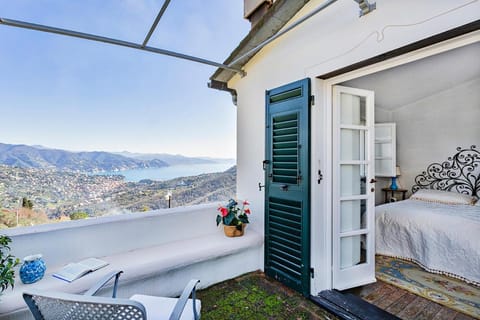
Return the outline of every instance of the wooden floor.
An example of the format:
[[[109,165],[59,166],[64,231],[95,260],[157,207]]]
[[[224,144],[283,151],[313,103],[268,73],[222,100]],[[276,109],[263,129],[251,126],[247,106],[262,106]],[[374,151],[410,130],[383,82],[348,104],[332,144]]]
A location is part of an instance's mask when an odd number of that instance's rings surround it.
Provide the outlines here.
[[[363,287],[347,290],[348,293],[352,293],[402,319],[409,320],[428,320],[432,319],[447,320],[465,320],[476,319],[448,308],[402,289],[379,280],[377,282]]]

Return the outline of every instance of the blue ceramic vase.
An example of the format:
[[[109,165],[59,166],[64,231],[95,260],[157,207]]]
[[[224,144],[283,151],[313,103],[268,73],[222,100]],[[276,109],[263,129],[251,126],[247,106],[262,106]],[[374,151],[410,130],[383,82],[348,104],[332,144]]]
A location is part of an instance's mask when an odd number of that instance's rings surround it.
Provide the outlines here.
[[[398,190],[398,186],[396,181],[397,179],[397,177],[392,177],[392,182],[390,188],[392,190]]]
[[[21,267],[19,272],[21,281],[26,284],[30,284],[38,281],[43,278],[46,269],[46,265],[42,258],[42,254],[37,254],[28,256],[23,259],[24,261]]]

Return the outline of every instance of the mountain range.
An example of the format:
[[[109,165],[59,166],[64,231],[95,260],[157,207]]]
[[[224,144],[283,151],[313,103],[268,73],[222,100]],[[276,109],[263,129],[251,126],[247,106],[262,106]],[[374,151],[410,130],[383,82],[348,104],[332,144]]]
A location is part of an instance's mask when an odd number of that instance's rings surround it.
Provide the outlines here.
[[[164,153],[157,154],[133,153],[126,151],[122,151],[124,152],[115,153],[116,154],[131,158],[143,160],[150,160],[159,159],[165,162],[170,166],[177,165],[201,164],[220,163],[229,163],[234,162],[233,159],[216,158],[202,157],[187,157],[182,155],[174,154],[176,155]]]
[[[180,164],[189,164],[212,163],[219,162],[218,159],[195,158],[178,155],[162,154],[142,154],[125,152],[119,153],[115,153],[99,151],[87,152],[73,152],[64,150],[47,148],[40,146],[17,145],[0,143],[0,164],[19,167],[30,168],[54,169],[62,171],[91,172],[125,170],[130,169],[153,168],[158,168]]]

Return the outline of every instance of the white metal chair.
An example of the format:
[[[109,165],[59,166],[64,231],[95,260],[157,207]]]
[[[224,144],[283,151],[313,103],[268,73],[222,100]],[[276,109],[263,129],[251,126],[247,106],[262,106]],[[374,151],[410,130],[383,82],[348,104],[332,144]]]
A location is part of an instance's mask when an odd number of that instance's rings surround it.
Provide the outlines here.
[[[201,302],[195,298],[196,287],[200,280],[191,280],[187,285],[178,299],[143,295],[135,295],[128,299],[116,298],[118,279],[122,271],[115,271],[110,273],[90,289],[83,294],[72,294],[34,290],[23,293],[23,297],[33,315],[36,320],[68,320],[113,319],[151,320],[162,319],[177,320],[200,319]],[[102,297],[94,296],[100,289],[115,276],[112,297]]]

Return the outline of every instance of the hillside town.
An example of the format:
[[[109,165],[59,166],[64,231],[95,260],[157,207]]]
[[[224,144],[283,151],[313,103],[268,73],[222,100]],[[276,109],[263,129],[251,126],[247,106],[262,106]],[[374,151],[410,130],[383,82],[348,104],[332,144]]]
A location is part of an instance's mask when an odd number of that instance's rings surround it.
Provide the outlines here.
[[[0,165],[0,225],[9,216],[16,215],[18,221],[18,211],[29,218],[27,224],[32,224],[31,218],[35,216],[43,216],[42,223],[69,218],[73,213],[75,217],[92,217],[122,213],[147,211],[161,209],[169,206],[182,206],[207,202],[228,200],[235,192],[235,182],[236,172],[235,168],[230,169],[225,172],[178,178],[166,181],[143,180],[138,182],[126,182],[122,175],[97,175],[59,171],[48,169],[22,168]],[[3,223],[0,227],[11,227],[22,223],[16,222]],[[32,204],[32,208],[26,208],[22,204],[26,199]],[[80,211],[84,215],[77,215]]]

